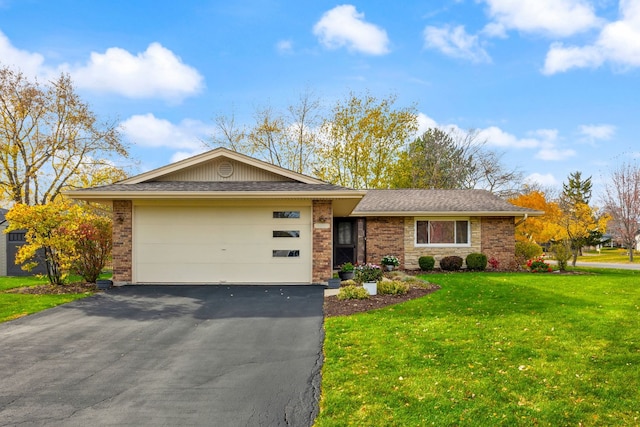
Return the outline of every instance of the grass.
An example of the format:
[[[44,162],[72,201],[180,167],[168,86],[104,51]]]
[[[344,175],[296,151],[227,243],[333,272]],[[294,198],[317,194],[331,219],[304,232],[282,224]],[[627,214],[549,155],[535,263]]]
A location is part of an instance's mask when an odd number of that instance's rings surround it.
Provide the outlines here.
[[[443,286],[440,291],[422,298],[376,311],[326,320],[325,358],[322,383],[321,411],[316,421],[316,426],[417,426],[428,425],[489,426],[640,425],[640,417],[640,272],[615,270],[592,270],[592,275],[574,275],[510,273],[429,274],[425,279]]]
[[[626,249],[616,248],[603,248],[599,253],[596,251],[584,251],[582,256],[578,257],[578,261],[585,262],[593,262],[616,263],[625,263],[629,264],[629,257]],[[634,264],[640,263],[640,253],[634,250]]]
[[[72,294],[48,295],[22,294],[6,293],[5,291],[16,288],[28,286],[35,286],[48,283],[47,279],[34,276],[27,276],[25,277],[0,277],[0,323],[12,320],[69,302],[75,300],[88,296],[88,293]],[[70,280],[75,281],[81,279],[78,277],[71,277]]]

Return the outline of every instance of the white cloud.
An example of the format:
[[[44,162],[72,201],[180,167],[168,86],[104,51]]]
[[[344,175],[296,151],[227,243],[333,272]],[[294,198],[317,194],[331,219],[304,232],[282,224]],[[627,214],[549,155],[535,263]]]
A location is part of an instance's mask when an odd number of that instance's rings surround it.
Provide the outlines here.
[[[318,37],[320,42],[327,48],[334,49],[345,47],[349,50],[372,55],[382,55],[389,52],[389,40],[385,30],[364,20],[364,13],[357,12],[355,6],[346,4],[338,6],[324,13],[320,20],[313,26],[313,33]]]
[[[566,37],[591,29],[600,25],[600,20],[595,14],[592,5],[585,0],[484,0],[488,7],[488,14],[494,21],[485,28],[485,33],[501,36],[509,29],[530,33],[541,33],[549,36]]]
[[[85,65],[72,65],[65,63],[55,66],[45,65],[45,57],[41,54],[19,49],[13,46],[7,36],[0,31],[0,57],[3,65],[14,67],[30,77],[39,77],[46,81],[53,78],[61,72],[68,72],[78,87],[105,93],[114,93],[132,98],[159,98],[176,101],[198,93],[203,87],[203,77],[196,69],[183,63],[178,56],[158,43],[151,43],[145,51],[134,56],[126,50],[115,47],[107,49],[104,54],[93,52]]]
[[[107,49],[104,54],[92,52],[87,64],[80,66],[64,66],[71,75],[78,86],[96,91],[116,93],[131,98],[161,98],[169,100],[180,100],[187,96],[193,95],[199,92],[203,85],[203,77],[196,69],[183,63],[181,59],[172,52],[158,43],[151,43],[145,51],[134,56],[126,50],[115,47]]]
[[[569,149],[559,149],[550,145],[544,145],[538,152],[535,157],[542,160],[551,161],[558,161],[565,160],[566,158],[575,156],[577,154],[575,150]]]
[[[504,131],[496,126],[491,126],[487,128],[479,130],[478,135],[478,139],[481,141],[486,141],[487,145],[505,148],[535,148],[540,146],[540,140],[533,138],[524,138],[522,139],[518,138],[514,135]]]
[[[436,121],[430,117],[423,113],[418,113],[418,130],[417,135],[421,135],[429,129],[438,127],[438,125]]]
[[[293,53],[293,42],[290,40],[281,40],[276,43],[276,50],[281,54],[289,54]]]
[[[532,183],[538,184],[544,187],[560,185],[558,181],[552,174],[546,174],[534,173],[529,175],[524,179],[525,183],[534,184]]]
[[[23,72],[26,76],[35,77],[43,73],[44,67],[44,57],[38,53],[33,53],[23,50],[18,49],[12,45],[8,37],[0,31],[0,57],[3,65]]]
[[[573,68],[596,68],[607,62],[624,69],[640,67],[640,0],[620,0],[619,7],[621,19],[604,26],[597,39],[593,44],[582,46],[565,46],[559,43],[552,44],[548,52],[542,72],[548,75],[566,71]]]
[[[616,127],[612,125],[603,124],[601,125],[583,125],[579,126],[578,130],[581,135],[589,142],[594,142],[598,140],[610,140],[615,133]]]
[[[464,26],[460,25],[453,28],[449,26],[441,27],[427,26],[424,31],[425,47],[436,49],[448,56],[468,60],[475,63],[487,62],[491,61],[490,57],[480,44],[478,36],[466,33]]]
[[[144,147],[176,149],[194,154],[201,152],[205,149],[202,140],[213,135],[214,128],[196,120],[186,119],[176,125],[165,119],[160,119],[149,113],[142,115],[135,115],[122,122],[120,126],[123,133],[128,140],[133,144]]]
[[[559,161],[577,155],[576,151],[572,149],[564,149],[558,148],[558,131],[555,129],[539,129],[534,131],[528,132],[526,136],[521,138],[507,132],[496,126],[492,126],[482,129],[477,129],[477,136],[475,140],[479,143],[485,143],[489,146],[496,147],[506,150],[512,149],[516,150],[527,149],[536,151],[533,157],[547,161]],[[435,120],[420,112],[418,116],[419,130],[419,136],[429,128],[438,128],[454,134],[465,134],[467,131],[454,124],[438,124]]]

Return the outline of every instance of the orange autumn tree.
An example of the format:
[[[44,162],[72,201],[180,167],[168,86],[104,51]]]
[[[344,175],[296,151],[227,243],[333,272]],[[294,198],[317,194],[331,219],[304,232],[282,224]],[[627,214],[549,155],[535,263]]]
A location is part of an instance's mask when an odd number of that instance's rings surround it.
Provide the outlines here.
[[[560,224],[560,220],[562,216],[562,211],[557,203],[553,201],[548,201],[544,192],[535,190],[528,193],[509,199],[511,203],[517,206],[533,209],[546,212],[541,217],[530,217],[516,228],[516,240],[537,243],[544,243],[562,238],[563,234],[563,230]]]

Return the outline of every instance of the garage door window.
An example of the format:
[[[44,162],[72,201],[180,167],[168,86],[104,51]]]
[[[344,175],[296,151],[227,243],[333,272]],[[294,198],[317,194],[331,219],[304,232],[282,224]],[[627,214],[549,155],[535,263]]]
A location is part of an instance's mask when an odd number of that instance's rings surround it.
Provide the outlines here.
[[[284,257],[288,257],[286,258],[295,257],[300,257],[300,251],[298,250],[273,250],[273,257],[279,257],[277,258]]]
[[[300,218],[300,211],[274,211],[273,214],[273,218],[280,219],[286,219],[293,218],[297,219]]]
[[[273,237],[276,238],[299,238],[300,236],[300,231],[298,230],[274,230],[273,233]]]

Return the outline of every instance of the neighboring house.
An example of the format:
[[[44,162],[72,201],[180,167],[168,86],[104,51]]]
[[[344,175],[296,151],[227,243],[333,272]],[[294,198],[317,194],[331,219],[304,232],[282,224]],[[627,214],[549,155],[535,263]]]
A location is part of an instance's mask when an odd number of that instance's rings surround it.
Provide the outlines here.
[[[5,216],[8,210],[0,208],[0,276],[7,276],[7,237],[4,232],[8,225]]]
[[[28,276],[38,274],[46,274],[46,265],[40,261],[38,265],[30,271],[23,270],[20,265],[15,263],[15,257],[18,250],[25,242],[25,230],[15,230],[5,234],[8,223],[5,217],[8,210],[4,209],[0,209],[0,276]],[[42,250],[37,253],[42,255]]]
[[[498,259],[505,265],[514,259],[515,222],[543,212],[514,206],[484,190],[354,190],[326,183],[223,148],[219,148],[202,154],[128,179],[112,185],[67,192],[71,198],[110,203],[113,208],[114,245],[113,250],[114,281],[126,283],[321,283],[331,277],[333,269],[345,262],[378,262],[386,254],[399,256],[401,268],[418,269],[417,258],[422,255],[446,256],[482,252]]]

